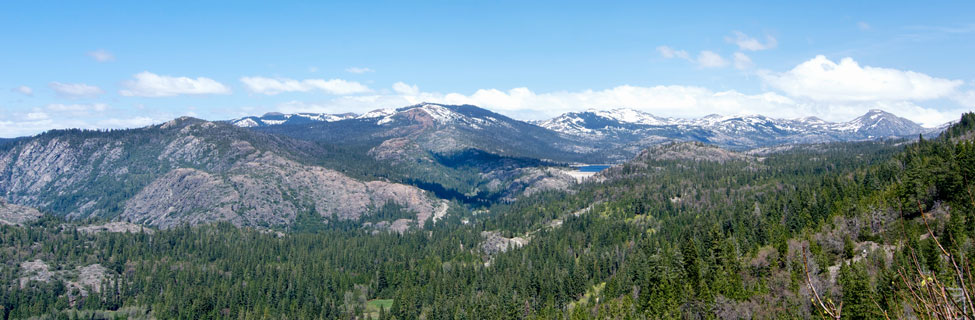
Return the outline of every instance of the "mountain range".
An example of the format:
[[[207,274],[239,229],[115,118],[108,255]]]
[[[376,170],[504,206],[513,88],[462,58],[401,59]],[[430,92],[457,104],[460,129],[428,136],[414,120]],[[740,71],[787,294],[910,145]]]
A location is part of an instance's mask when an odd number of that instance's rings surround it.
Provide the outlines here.
[[[425,103],[397,109],[382,109],[360,115],[352,114],[275,113],[229,120],[234,125],[308,138],[309,132],[320,131],[322,136],[339,137],[345,141],[361,141],[380,136],[407,136],[418,128],[439,127],[438,133],[426,136],[419,145],[423,150],[448,151],[460,148],[483,148],[489,152],[562,161],[605,162],[619,162],[630,158],[646,147],[670,141],[696,141],[738,150],[779,145],[870,140],[938,133],[942,128],[926,128],[909,120],[881,110],[872,110],[861,116],[846,122],[830,122],[814,117],[794,119],[780,119],[757,115],[708,116],[692,119],[661,117],[632,109],[594,110],[566,113],[552,119],[524,122],[473,106],[456,106]]]
[[[185,117],[145,128],[109,131],[53,130],[36,136],[0,141],[0,195],[11,203],[73,218],[105,218],[164,228],[178,225],[224,221],[243,226],[295,226],[308,221],[374,221],[398,230],[444,215],[451,200],[476,208],[547,190],[563,190],[577,181],[567,166],[574,163],[616,163],[633,158],[648,147],[671,141],[690,141],[738,150],[791,144],[865,140],[911,136],[936,132],[884,111],[874,110],[849,122],[833,123],[813,118],[788,120],[757,116],[709,116],[698,119],[664,118],[629,109],[568,113],[546,121],[524,122],[471,105],[424,104],[361,114],[274,114],[214,122]]]

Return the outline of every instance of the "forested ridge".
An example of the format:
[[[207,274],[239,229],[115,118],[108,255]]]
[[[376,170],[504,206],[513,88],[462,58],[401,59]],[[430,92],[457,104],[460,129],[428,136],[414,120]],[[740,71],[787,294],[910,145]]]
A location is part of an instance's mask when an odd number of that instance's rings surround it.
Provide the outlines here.
[[[149,318],[327,319],[376,318],[386,319],[649,318],[812,318],[836,315],[843,319],[935,318],[918,292],[936,282],[953,296],[943,303],[963,305],[970,283],[975,227],[975,114],[969,113],[938,138],[921,137],[916,141],[839,143],[799,146],[790,150],[768,153],[732,153],[702,144],[674,144],[651,148],[626,164],[609,169],[590,181],[567,191],[545,191],[473,212],[456,203],[444,219],[402,234],[373,231],[357,221],[333,221],[328,224],[300,223],[290,230],[240,228],[225,224],[123,233],[79,231],[84,222],[47,217],[26,226],[0,226],[0,315],[4,318],[140,317]],[[481,250],[484,230],[527,240],[523,246],[490,255]],[[100,289],[84,292],[65,283],[81,279],[80,268],[101,265]],[[40,275],[25,278],[26,262],[39,261],[49,266],[49,277],[65,281],[44,281]]]

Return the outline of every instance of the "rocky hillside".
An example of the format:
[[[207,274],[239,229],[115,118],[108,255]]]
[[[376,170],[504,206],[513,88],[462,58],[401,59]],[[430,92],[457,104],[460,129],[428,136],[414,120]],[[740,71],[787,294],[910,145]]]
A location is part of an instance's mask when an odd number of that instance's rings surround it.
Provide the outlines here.
[[[736,152],[723,149],[718,147],[697,142],[682,142],[680,143],[673,143],[651,147],[643,151],[635,158],[630,162],[645,161],[694,161],[696,162],[703,161],[723,163],[730,161],[740,161],[753,160],[747,156]]]
[[[334,156],[314,143],[259,133],[225,124],[189,118],[181,118],[163,124],[139,129],[103,132],[73,130],[53,131],[0,148],[0,195],[13,203],[35,207],[49,212],[74,218],[99,217],[135,222],[163,228],[185,223],[192,224],[226,221],[237,225],[276,226],[293,224],[300,215],[310,214],[328,219],[355,219],[389,203],[394,203],[415,214],[416,220],[423,221],[446,204],[411,186],[381,181],[365,181],[319,165],[319,159]]]

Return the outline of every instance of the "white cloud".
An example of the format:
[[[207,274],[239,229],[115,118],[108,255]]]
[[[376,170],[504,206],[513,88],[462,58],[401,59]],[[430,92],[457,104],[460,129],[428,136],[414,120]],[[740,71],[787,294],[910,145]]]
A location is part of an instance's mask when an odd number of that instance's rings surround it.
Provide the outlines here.
[[[787,72],[779,73],[765,71],[760,73],[765,83],[792,96],[808,98],[817,101],[846,102],[922,100],[945,98],[955,94],[958,87],[962,85],[963,81],[938,78],[916,72],[866,66],[861,66],[851,58],[842,58],[838,64],[821,55],[802,63]]]
[[[668,59],[675,58],[679,58],[689,60],[691,60],[690,55],[686,51],[682,50],[676,50],[668,46],[657,46],[657,50],[661,55],[663,57]]]
[[[412,86],[402,82],[396,82],[393,86],[393,90],[397,93],[404,95],[415,95],[419,94],[419,89],[416,85],[412,85]]]
[[[957,92],[951,99],[963,105],[971,108],[975,108],[975,90],[969,90],[962,92]]]
[[[145,117],[117,118],[109,118],[100,120],[92,121],[68,119],[61,119],[45,118],[43,113],[31,113],[23,120],[0,120],[0,137],[16,137],[32,135],[42,132],[55,129],[81,128],[82,129],[120,129],[144,127],[152,124],[165,122],[162,120]],[[30,118],[31,115],[36,116],[36,118]]]
[[[232,92],[228,87],[212,79],[203,77],[194,78],[184,77],[176,77],[163,75],[159,75],[146,71],[134,75],[135,79],[126,81],[122,84],[125,89],[119,91],[119,95],[128,96],[155,97],[163,97],[187,94],[228,94]]]
[[[261,94],[272,95],[278,94],[284,92],[305,92],[313,90],[320,90],[335,95],[344,95],[366,93],[371,91],[368,87],[358,82],[339,79],[332,79],[328,80],[320,79],[312,79],[298,80],[282,78],[278,79],[262,77],[244,77],[239,80],[252,92]]]
[[[661,56],[667,59],[679,58],[680,59],[686,60],[695,64],[701,68],[718,68],[728,66],[728,61],[718,54],[709,50],[704,50],[700,52],[696,58],[692,58],[685,50],[677,50],[668,46],[658,46],[657,49]]]
[[[18,87],[14,88],[11,89],[12,92],[15,92],[23,94],[27,96],[33,96],[33,89],[27,86],[22,85]]]
[[[50,82],[49,87],[55,91],[59,96],[71,98],[90,97],[94,97],[104,92],[99,87],[82,83],[70,83]]]
[[[350,112],[341,108],[339,105],[329,102],[319,103],[315,103],[294,100],[280,103],[275,108],[276,111],[286,113],[301,113],[305,112],[310,113],[339,113]]]
[[[93,59],[99,62],[108,62],[116,60],[113,54],[103,49],[99,49],[94,51],[88,52],[87,55]]]
[[[760,51],[775,48],[777,45],[777,39],[770,35],[766,35],[766,42],[764,43],[756,39],[751,37],[744,33],[739,31],[733,31],[734,36],[729,36],[725,38],[727,42],[735,44],[739,47],[740,50],[753,51]]]
[[[26,119],[31,120],[38,120],[47,119],[49,118],[48,114],[38,111],[34,111],[36,112],[31,112],[26,114]]]
[[[542,119],[558,115],[565,112],[583,110],[590,108],[611,108],[622,107],[633,108],[668,116],[701,116],[713,113],[727,114],[744,113],[784,114],[781,106],[794,104],[791,99],[774,93],[751,95],[742,94],[735,91],[714,92],[701,87],[671,86],[642,87],[625,85],[603,90],[563,91],[537,93],[527,88],[515,88],[505,91],[494,89],[480,89],[471,94],[424,92],[417,87],[398,82],[394,87],[395,93],[336,97],[329,101],[314,103],[292,102],[278,106],[278,110],[284,112],[364,112],[380,108],[390,108],[426,102],[453,104],[470,104],[485,107],[521,119]]]
[[[704,68],[717,68],[724,67],[728,65],[728,61],[716,53],[708,50],[705,50],[700,52],[697,58],[697,63],[699,67]]]
[[[647,87],[626,85],[600,90],[536,92],[524,87],[506,90],[482,89],[469,94],[457,93],[424,92],[417,87],[400,82],[393,85],[393,91],[376,94],[335,97],[329,100],[314,102],[291,101],[277,106],[275,110],[283,112],[317,112],[332,113],[355,112],[361,113],[380,108],[394,108],[426,102],[450,104],[470,104],[484,107],[517,119],[534,120],[550,118],[566,112],[586,110],[590,108],[605,109],[624,107],[640,110],[661,116],[676,117],[699,117],[711,114],[759,114],[779,118],[795,118],[809,116],[816,116],[829,121],[847,121],[864,114],[871,109],[882,109],[928,126],[935,126],[957,118],[966,108],[940,109],[920,106],[910,101],[873,101],[823,102],[791,97],[773,92],[746,94],[734,90],[716,91],[701,87],[689,86],[659,86]]]
[[[108,105],[103,103],[95,103],[93,104],[51,104],[47,105],[46,109],[53,112],[64,115],[65,114],[75,116],[89,116],[91,112],[100,112],[108,110]]]
[[[745,54],[741,52],[736,52],[733,56],[734,64],[735,68],[740,70],[744,70],[752,68],[754,64],[750,58]]]
[[[374,70],[370,68],[366,67],[350,67],[346,69],[347,72],[355,74],[360,74],[374,72]]]
[[[866,22],[862,21],[861,21],[857,23],[857,27],[861,30],[863,31],[867,31],[872,29],[872,26]]]
[[[90,128],[111,128],[115,129],[122,128],[136,128],[143,127],[162,122],[161,120],[157,120],[149,117],[137,116],[138,117],[122,118],[111,118],[99,120],[94,123]]]

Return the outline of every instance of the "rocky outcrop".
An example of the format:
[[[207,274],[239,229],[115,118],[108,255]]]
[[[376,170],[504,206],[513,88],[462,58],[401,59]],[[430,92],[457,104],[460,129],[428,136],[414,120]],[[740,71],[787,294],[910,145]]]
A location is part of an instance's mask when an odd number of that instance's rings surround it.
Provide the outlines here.
[[[50,271],[50,266],[43,261],[38,259],[39,260],[25,261],[20,264],[22,277],[19,278],[18,281],[20,288],[24,288],[32,281],[45,282],[45,283],[49,282],[54,278],[55,274]]]
[[[193,169],[185,168],[175,169],[155,180],[126,202],[125,209],[119,217],[123,220],[163,228],[185,223],[190,224],[197,224],[216,221],[227,221],[237,224],[242,224],[243,220],[234,212],[234,205],[241,199],[235,190],[221,180],[208,173]]]
[[[480,234],[484,239],[481,243],[480,247],[483,252],[488,255],[493,255],[497,253],[504,252],[512,248],[520,248],[529,242],[529,239],[521,237],[508,238],[504,237],[499,233],[494,231],[484,231]]]
[[[8,203],[2,198],[0,198],[0,224],[11,225],[22,225],[36,220],[43,215],[37,210],[32,208]]]
[[[79,232],[91,234],[104,232],[115,233],[142,233],[153,234],[154,230],[145,227],[141,225],[125,222],[111,222],[107,223],[94,225],[87,225],[76,228]]]
[[[19,287],[22,289],[27,288],[33,282],[41,282],[45,283],[58,282],[62,282],[67,290],[64,294],[68,297],[69,304],[74,306],[81,297],[85,297],[91,294],[101,292],[102,288],[106,281],[109,270],[99,264],[95,264],[84,266],[79,266],[73,269],[68,269],[63,265],[57,268],[57,271],[51,271],[51,266],[40,259],[20,263],[20,272],[21,276],[18,280]]]
[[[571,186],[577,182],[576,178],[557,168],[526,168],[523,175],[512,182],[512,190],[524,190],[521,194],[527,196],[539,192],[549,190],[567,190]]]
[[[678,160],[701,161],[717,162],[722,163],[730,161],[744,161],[752,158],[740,153],[731,151],[714,146],[696,142],[682,142],[680,143],[674,143],[652,147],[643,151],[636,158],[636,160]]]

